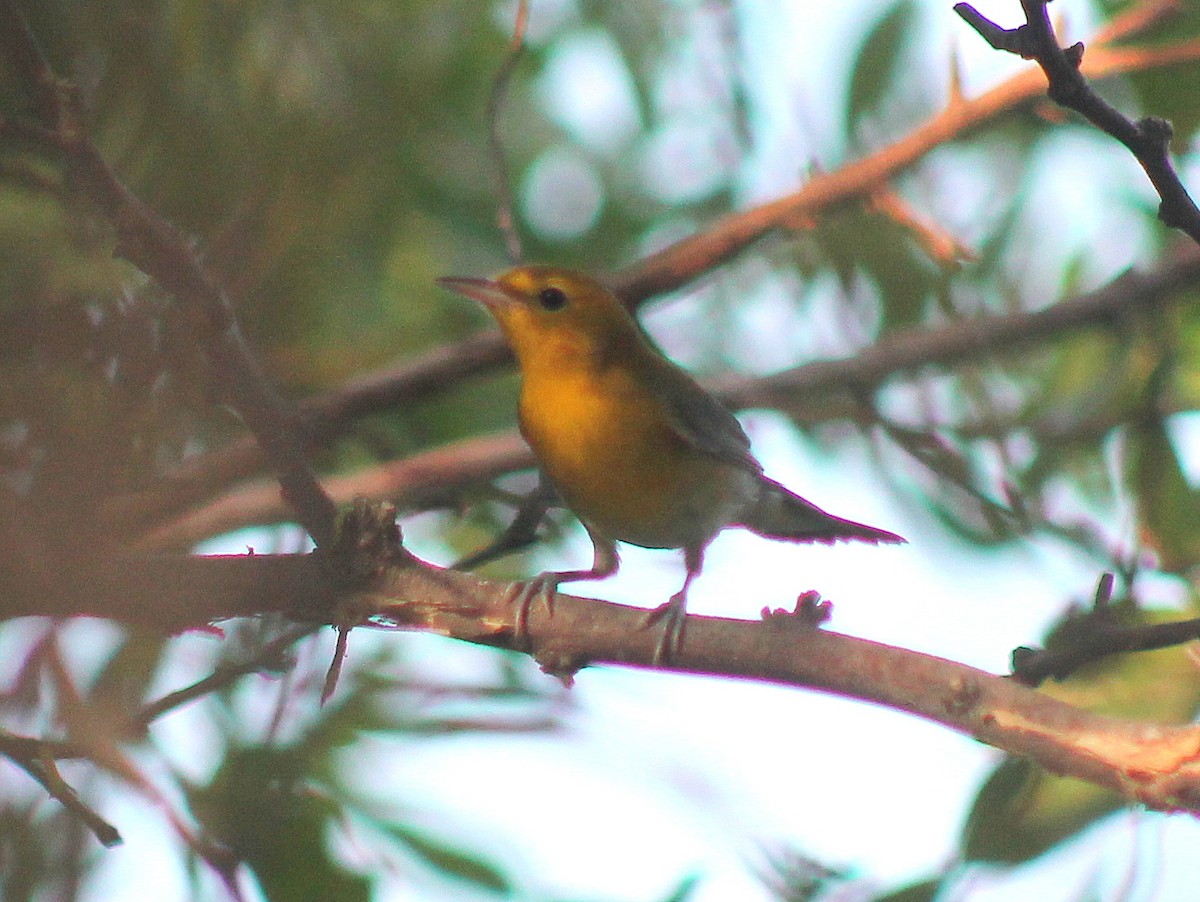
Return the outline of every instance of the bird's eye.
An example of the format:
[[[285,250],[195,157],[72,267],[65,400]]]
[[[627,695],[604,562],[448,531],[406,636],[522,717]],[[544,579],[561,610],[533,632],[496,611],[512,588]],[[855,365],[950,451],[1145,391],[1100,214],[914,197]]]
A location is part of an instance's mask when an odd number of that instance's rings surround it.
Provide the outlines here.
[[[563,308],[566,304],[568,299],[566,293],[560,288],[552,286],[541,290],[538,295],[538,301],[543,308],[549,311],[555,311]]]

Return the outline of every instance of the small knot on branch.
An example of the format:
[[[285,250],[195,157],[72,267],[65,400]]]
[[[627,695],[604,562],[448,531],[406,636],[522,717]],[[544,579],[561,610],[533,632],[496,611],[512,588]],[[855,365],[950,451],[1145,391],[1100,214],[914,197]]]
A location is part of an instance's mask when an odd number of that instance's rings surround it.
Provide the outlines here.
[[[394,503],[375,501],[359,498],[338,519],[335,538],[330,546],[317,550],[351,583],[365,582],[377,576],[390,567],[411,562],[413,557],[403,548],[401,530],[397,521],[398,509]]]
[[[1169,144],[1173,137],[1174,132],[1172,124],[1169,120],[1159,117],[1150,116],[1140,119],[1137,123],[1137,127],[1144,140],[1152,142],[1165,149]]]
[[[764,622],[771,623],[794,622],[806,627],[817,627],[829,621],[832,615],[832,602],[822,599],[819,592],[812,590],[800,593],[793,610],[764,607],[761,612],[761,618]]]

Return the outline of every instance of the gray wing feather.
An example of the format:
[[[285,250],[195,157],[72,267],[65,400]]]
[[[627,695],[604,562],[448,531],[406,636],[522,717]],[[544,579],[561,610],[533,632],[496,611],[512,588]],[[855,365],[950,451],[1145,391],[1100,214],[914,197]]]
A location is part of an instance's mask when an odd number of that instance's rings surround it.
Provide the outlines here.
[[[686,373],[664,360],[667,365],[659,369],[655,376],[661,384],[658,394],[666,404],[675,433],[694,449],[756,474],[763,472],[761,466],[750,452],[750,442],[739,422],[730,410],[702,388]]]

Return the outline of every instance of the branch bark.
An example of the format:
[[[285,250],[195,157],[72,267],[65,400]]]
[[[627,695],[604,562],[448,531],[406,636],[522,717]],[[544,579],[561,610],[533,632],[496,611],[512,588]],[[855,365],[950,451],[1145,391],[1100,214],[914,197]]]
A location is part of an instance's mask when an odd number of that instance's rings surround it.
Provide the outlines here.
[[[369,568],[365,578],[350,578],[325,555],[201,557],[129,556],[109,560],[98,572],[65,585],[48,612],[44,599],[5,598],[1,618],[25,613],[96,614],[173,629],[201,626],[228,617],[281,612],[304,621],[346,625],[369,622],[431,631],[485,645],[528,650],[547,671],[567,679],[583,666],[595,664],[647,667],[653,664],[657,635],[644,626],[644,610],[576,596],[557,594],[552,612],[536,605],[529,613],[525,635],[518,641],[510,586],[431,566],[396,548],[388,561]],[[747,621],[689,615],[684,646],[667,669],[687,673],[731,676],[798,687],[875,703],[934,721],[1006,752],[1025,757],[1052,771],[1085,779],[1152,808],[1200,812],[1200,726],[1178,727],[1113,719],[1081,711],[1011,680],[944,659],[816,628],[806,615],[764,611],[763,620]]]

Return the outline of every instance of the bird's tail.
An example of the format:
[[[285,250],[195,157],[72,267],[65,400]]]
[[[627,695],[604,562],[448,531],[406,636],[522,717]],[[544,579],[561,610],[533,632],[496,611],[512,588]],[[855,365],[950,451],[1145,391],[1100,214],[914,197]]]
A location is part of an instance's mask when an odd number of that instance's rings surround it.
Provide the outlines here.
[[[774,481],[763,477],[760,481],[760,493],[757,501],[740,525],[759,535],[775,539],[830,544],[837,541],[862,541],[872,543],[903,543],[907,541],[894,533],[831,515]]]

